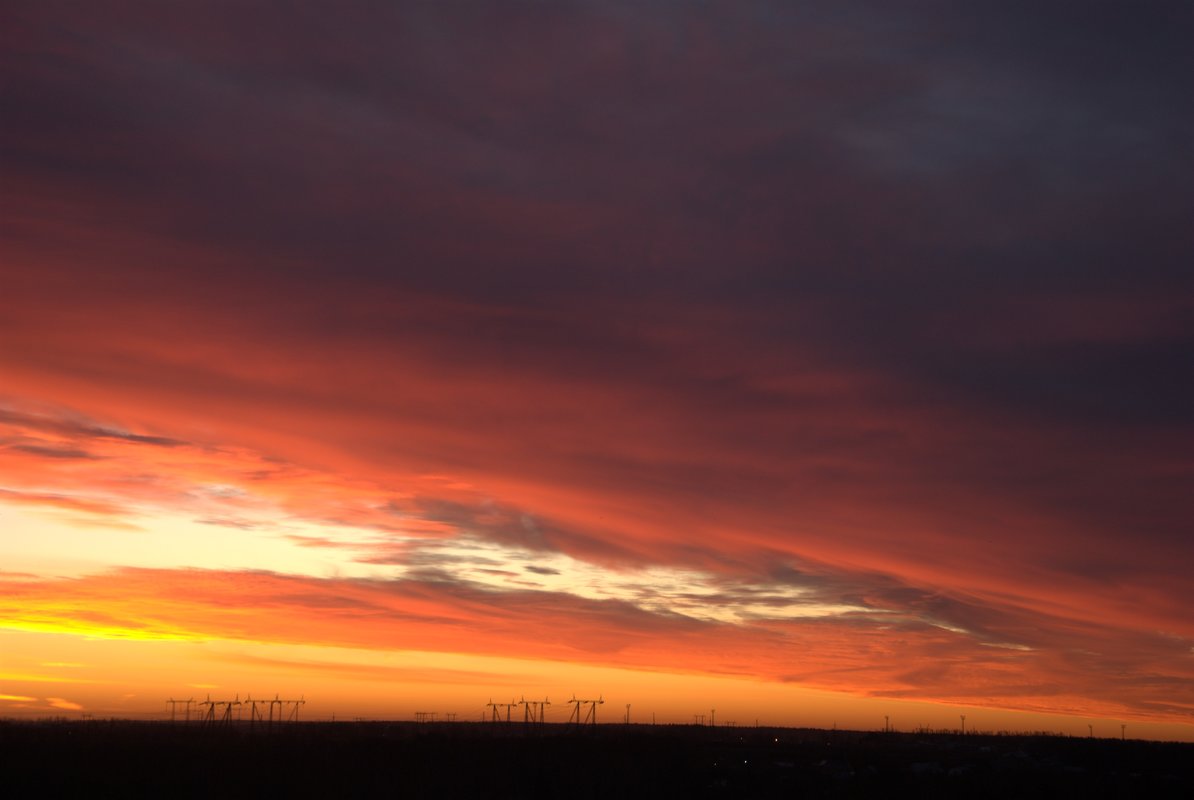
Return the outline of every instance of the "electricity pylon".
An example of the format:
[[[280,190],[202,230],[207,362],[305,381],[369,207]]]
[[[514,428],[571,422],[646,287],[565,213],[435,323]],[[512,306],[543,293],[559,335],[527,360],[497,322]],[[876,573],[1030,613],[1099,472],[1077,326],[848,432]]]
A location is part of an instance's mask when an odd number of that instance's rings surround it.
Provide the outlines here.
[[[577,726],[584,724],[596,725],[596,706],[604,703],[603,695],[596,700],[588,700],[578,699],[574,696],[567,702],[574,705],[574,710],[570,712],[569,723],[575,722]],[[585,715],[583,722],[581,716],[581,707],[588,704],[589,708]]]
[[[185,721],[189,721],[189,715],[190,705],[194,702],[193,699],[181,700],[177,700],[170,698],[167,702],[171,708],[171,722],[174,723],[176,719],[176,706],[183,703],[185,712]]]
[[[536,723],[541,725],[545,723],[545,706],[551,705],[550,701],[546,698],[541,701],[527,701],[523,696],[518,704],[524,706],[524,726]]]
[[[574,722],[579,725],[581,721],[581,705],[586,701],[579,700],[575,698],[575,694],[573,694],[572,698],[567,702],[573,705],[574,707],[570,714],[568,721],[569,725]]]
[[[239,707],[242,703],[239,699],[239,694],[234,701],[218,701],[217,704],[223,706],[224,710],[220,720],[220,724],[226,726],[230,726],[232,722],[232,709],[234,705]]]
[[[498,708],[506,708],[506,715],[505,722],[509,723],[511,720],[511,709],[519,704],[512,700],[510,703],[495,703],[491,700],[487,703],[487,707],[492,707],[492,713],[491,722],[497,722],[501,721]]]
[[[212,701],[208,693],[206,700],[196,704],[199,706],[206,706],[207,710],[201,719],[203,724],[214,726],[215,722],[215,709],[216,703]]]
[[[265,723],[264,717],[258,708],[258,705],[265,705],[271,702],[267,700],[254,700],[248,694],[244,703],[250,706],[250,725],[252,729],[259,722]]]
[[[302,695],[300,699],[281,701],[292,706],[287,718],[290,722],[298,722],[299,716],[299,707],[305,704],[305,695]]]
[[[596,709],[597,705],[604,704],[603,696],[599,696],[599,700],[591,700],[581,701],[589,704],[589,710],[586,719],[586,723],[595,726],[596,724]]]
[[[526,701],[524,696],[519,698],[520,699],[518,704],[524,707],[524,725],[528,726],[532,723],[537,721],[536,719],[534,707],[536,703]]]

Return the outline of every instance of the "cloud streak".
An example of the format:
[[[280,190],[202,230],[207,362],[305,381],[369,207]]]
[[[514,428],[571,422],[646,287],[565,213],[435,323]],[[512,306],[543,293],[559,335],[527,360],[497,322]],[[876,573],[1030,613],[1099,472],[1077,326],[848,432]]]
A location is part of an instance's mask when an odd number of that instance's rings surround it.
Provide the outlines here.
[[[497,590],[443,574],[397,581],[312,579],[266,573],[127,570],[75,580],[5,583],[3,625],[24,630],[64,631],[111,638],[234,639],[273,643],[302,643],[373,649],[423,650],[528,657],[623,667],[740,675],[870,696],[921,699],[1059,713],[1106,714],[1187,722],[1194,699],[1189,693],[1191,640],[1082,623],[1002,606],[983,606],[983,623],[960,629],[965,603],[936,598],[937,613],[931,618],[892,607],[791,619],[761,617],[734,623],[698,619],[662,610],[646,610],[627,600],[581,598],[568,593],[537,590]]]

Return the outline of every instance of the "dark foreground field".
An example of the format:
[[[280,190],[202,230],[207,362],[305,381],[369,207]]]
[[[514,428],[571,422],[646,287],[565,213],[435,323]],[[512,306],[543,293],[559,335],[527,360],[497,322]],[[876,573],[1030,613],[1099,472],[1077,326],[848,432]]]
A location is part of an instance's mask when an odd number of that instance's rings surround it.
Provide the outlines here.
[[[551,725],[529,733],[518,725],[375,723],[297,723],[269,731],[244,727],[209,729],[183,724],[91,721],[87,722],[0,722],[1,796],[10,797],[407,797],[414,798],[559,797],[563,798],[678,797],[895,797],[1007,798],[1194,797],[1194,745],[1039,736],[927,735],[676,726],[606,726],[578,731]]]

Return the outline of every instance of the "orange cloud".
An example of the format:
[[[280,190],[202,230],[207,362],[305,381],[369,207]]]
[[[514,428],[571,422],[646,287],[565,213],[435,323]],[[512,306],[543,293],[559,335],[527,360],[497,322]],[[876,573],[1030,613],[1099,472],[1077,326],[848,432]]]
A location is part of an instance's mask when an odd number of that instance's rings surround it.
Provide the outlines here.
[[[122,570],[75,580],[4,584],[0,620],[5,627],[132,639],[238,639],[257,642],[322,644],[379,650],[394,649],[502,655],[611,666],[745,676],[867,696],[939,701],[997,708],[1189,722],[1194,711],[1188,643],[1158,636],[1104,628],[1006,610],[1011,626],[1042,625],[1027,645],[1001,646],[973,634],[892,612],[745,624],[703,622],[673,614],[646,612],[626,602],[585,600],[564,594],[543,592],[497,592],[474,585],[441,581],[322,580],[270,574],[199,571]],[[1115,654],[1110,645],[1129,641],[1131,653]]]
[[[1181,603],[1185,588],[1159,575],[1123,583],[1115,594],[1097,591],[1097,581],[1048,567],[1068,552],[1065,538],[1030,540],[1031,530],[1061,535],[1067,522],[1035,514],[991,510],[992,520],[963,520],[960,509],[981,516],[989,501],[960,488],[959,511],[940,503],[930,512],[890,495],[856,506],[823,479],[818,498],[794,485],[800,516],[781,520],[778,506],[742,502],[773,490],[743,481],[740,494],[694,493],[708,477],[671,458],[663,469],[686,479],[645,485],[647,450],[618,464],[635,466],[631,474],[594,473],[590,468],[560,467],[551,475],[408,472],[344,456],[324,468],[184,436],[171,426],[137,431],[52,409],[10,410],[0,416],[0,501],[154,530],[164,513],[237,534],[240,550],[252,542],[277,541],[329,557],[337,569],[375,570],[370,578],[331,580],[308,574],[277,574],[270,559],[253,565],[257,571],[123,569],[70,581],[6,580],[0,617],[8,627],[134,639],[226,638],[378,648],[396,647],[500,655],[514,650],[547,659],[743,675],[859,694],[1073,713],[1188,719],[1194,704],[1187,692],[1191,627]],[[958,547],[947,527],[955,522],[989,538],[981,549]],[[847,458],[824,470],[878,469]],[[319,461],[312,450],[281,446],[292,457]],[[175,557],[181,567],[195,554],[184,544]],[[1093,541],[1085,553],[1098,560],[1099,544]]]
[[[57,709],[71,711],[81,711],[85,708],[81,704],[61,698],[53,697],[48,697],[47,701],[50,707]]]

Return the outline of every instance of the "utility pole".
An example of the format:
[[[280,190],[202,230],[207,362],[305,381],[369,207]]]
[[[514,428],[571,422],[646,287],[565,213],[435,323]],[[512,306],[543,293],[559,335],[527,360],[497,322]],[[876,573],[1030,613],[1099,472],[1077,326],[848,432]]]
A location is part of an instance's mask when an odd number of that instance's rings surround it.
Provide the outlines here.
[[[965,733],[965,725],[966,715],[962,714],[964,715],[960,715],[961,721],[961,732],[964,737]]]
[[[1121,724],[1121,741],[1126,741],[1126,724]]]
[[[715,709],[710,709],[710,726],[715,728]]]
[[[625,706],[625,713],[624,724],[629,725],[630,723],[630,714],[631,704],[627,703]]]
[[[888,715],[885,715],[885,724],[884,733],[890,733],[890,720]]]
[[[1089,738],[1093,738],[1093,725],[1088,723]]]

